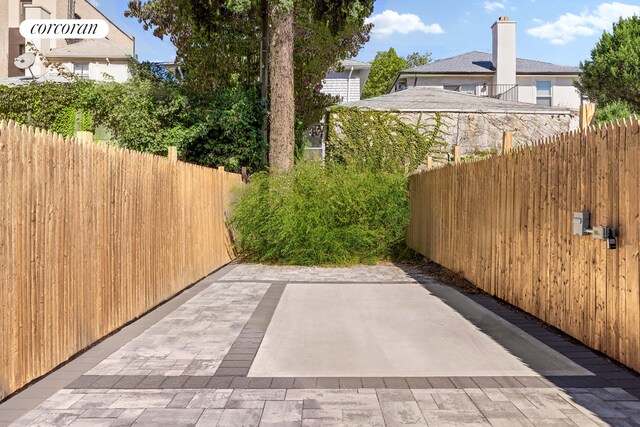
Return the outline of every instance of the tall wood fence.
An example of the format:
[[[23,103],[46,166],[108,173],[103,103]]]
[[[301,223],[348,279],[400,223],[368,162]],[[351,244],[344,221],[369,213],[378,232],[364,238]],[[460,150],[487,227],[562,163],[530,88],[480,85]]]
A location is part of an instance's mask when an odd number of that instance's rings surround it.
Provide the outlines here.
[[[570,133],[479,162],[448,166],[414,175],[410,178],[411,218],[407,237],[408,245],[442,266],[459,273],[485,291],[513,304],[571,335],[591,347],[603,352],[636,370],[640,370],[640,286],[639,282],[640,212],[640,138],[637,118],[629,122]],[[591,211],[591,225],[608,226],[618,229],[618,250],[608,250],[605,242],[572,235],[572,212]]]
[[[76,353],[162,302],[233,258],[223,211],[231,188],[241,183],[241,176],[117,148],[84,143],[20,127],[15,123],[2,121],[0,128],[0,398],[53,369]]]

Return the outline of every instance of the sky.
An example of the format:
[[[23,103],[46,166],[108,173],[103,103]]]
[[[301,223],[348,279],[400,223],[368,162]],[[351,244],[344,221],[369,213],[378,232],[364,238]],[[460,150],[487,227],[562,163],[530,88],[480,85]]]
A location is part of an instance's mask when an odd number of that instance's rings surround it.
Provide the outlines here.
[[[603,1],[599,0],[376,0],[373,13],[369,20],[375,24],[371,40],[360,53],[356,59],[369,62],[375,57],[376,52],[394,47],[403,57],[413,52],[431,52],[434,59],[444,58],[475,50],[491,52],[491,26],[499,16],[506,16],[517,22],[517,43],[518,57],[549,62],[562,65],[576,65],[590,57],[590,53],[604,31],[610,31],[612,23],[622,16],[640,15],[640,0]],[[125,18],[123,14],[127,7],[128,0],[91,0],[104,13],[126,32],[136,36],[139,60],[168,61],[175,59],[175,50],[170,42],[157,39],[149,32],[145,32],[135,19]]]

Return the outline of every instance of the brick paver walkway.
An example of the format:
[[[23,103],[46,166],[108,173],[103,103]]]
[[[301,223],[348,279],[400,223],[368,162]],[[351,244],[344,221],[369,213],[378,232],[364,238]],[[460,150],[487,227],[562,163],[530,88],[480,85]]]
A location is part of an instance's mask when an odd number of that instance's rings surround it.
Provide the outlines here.
[[[490,334],[486,321],[501,322],[536,339],[533,349],[544,348],[558,355],[556,360],[571,359],[566,365],[579,367],[572,375],[544,375],[539,367],[528,366],[534,374],[521,376],[488,375],[460,376],[453,372],[441,376],[386,377],[382,371],[377,377],[250,377],[250,368],[270,332],[269,326],[288,286],[303,284],[343,283],[347,286],[375,283],[403,286],[420,283],[436,287],[434,280],[409,269],[387,266],[328,269],[238,265],[199,284],[176,306],[161,307],[151,320],[144,318],[50,376],[0,405],[0,424],[28,409],[13,425],[60,426],[210,426],[417,425],[445,426],[452,425],[504,426],[535,425],[640,425],[640,380],[634,375],[612,364],[589,350],[545,329],[483,295],[463,297],[473,307],[480,303],[484,325],[473,315],[467,320],[479,334]],[[509,347],[496,335],[498,347]],[[471,349],[459,348],[462,354]]]

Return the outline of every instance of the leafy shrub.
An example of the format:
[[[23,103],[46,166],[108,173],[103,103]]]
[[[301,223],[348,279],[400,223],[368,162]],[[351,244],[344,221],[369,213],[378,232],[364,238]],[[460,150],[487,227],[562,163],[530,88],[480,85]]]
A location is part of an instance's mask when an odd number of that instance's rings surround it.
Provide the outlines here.
[[[12,119],[20,123],[54,131],[71,137],[79,130],[94,130],[97,125],[109,130],[114,144],[130,149],[164,155],[168,146],[177,146],[181,160],[207,166],[224,166],[231,171],[240,171],[242,166],[247,166],[251,172],[263,168],[263,151],[267,148],[261,132],[265,108],[256,88],[230,88],[211,93],[194,95],[187,92],[179,82],[151,70],[142,69],[127,83],[79,81],[61,84],[57,83],[32,84],[8,87],[0,85],[0,118]]]
[[[627,119],[633,116],[636,112],[632,105],[624,101],[614,101],[602,107],[597,107],[595,115],[595,120],[596,124],[607,123],[620,119]]]
[[[235,203],[230,222],[236,228],[238,236],[237,243],[241,258],[249,261],[296,265],[350,265],[362,263],[370,264],[380,260],[393,258],[405,249],[404,240],[409,211],[406,177],[401,173],[374,172],[356,169],[341,165],[323,165],[318,162],[302,162],[293,171],[277,174],[260,173],[253,176],[251,183],[244,188]]]
[[[400,171],[415,170],[426,161],[428,156],[439,153],[447,146],[444,137],[447,132],[447,127],[443,120],[443,115],[439,113],[428,115],[419,114],[416,123],[406,123],[398,112],[390,111],[378,111],[347,107],[334,107],[330,114],[328,140],[326,144],[327,158],[331,161],[350,165],[369,170]]]
[[[67,136],[73,136],[75,132],[76,111],[79,107],[82,93],[93,85],[88,82],[79,82],[72,84],[60,84],[47,82],[47,83],[32,84],[16,86],[6,86],[0,85],[0,118],[11,119],[23,124],[45,129],[49,129]]]

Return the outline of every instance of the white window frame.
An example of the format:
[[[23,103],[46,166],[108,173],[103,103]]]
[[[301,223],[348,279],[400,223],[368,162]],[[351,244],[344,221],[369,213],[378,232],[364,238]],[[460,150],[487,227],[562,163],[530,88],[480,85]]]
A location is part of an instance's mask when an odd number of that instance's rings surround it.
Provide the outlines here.
[[[548,105],[544,103],[540,104],[539,100],[549,100],[549,104],[548,106],[552,107],[553,105],[553,82],[550,80],[536,80],[535,82],[536,98],[536,104],[539,105],[547,106]],[[548,83],[549,85],[549,95],[547,96],[541,96],[539,93],[538,83]]]
[[[73,74],[77,77],[83,79],[89,79],[89,71],[90,63],[86,62],[88,63],[73,63]],[[80,73],[78,72],[78,68],[82,69]]]

